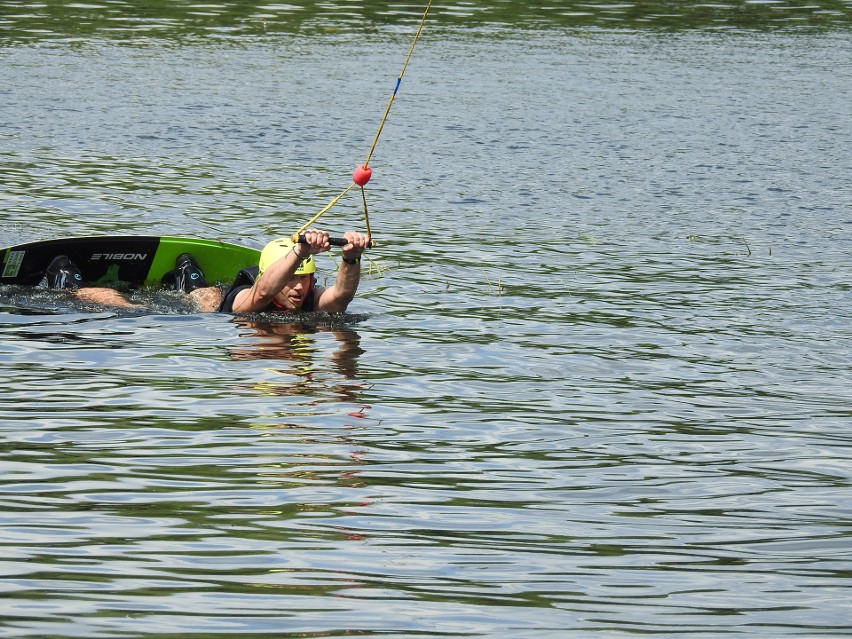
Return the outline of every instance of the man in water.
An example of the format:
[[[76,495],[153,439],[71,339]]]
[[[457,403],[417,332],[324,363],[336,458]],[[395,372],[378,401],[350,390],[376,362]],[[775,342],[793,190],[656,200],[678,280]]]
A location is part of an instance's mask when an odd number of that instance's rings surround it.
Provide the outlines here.
[[[342,260],[334,285],[327,288],[316,285],[314,255],[330,250],[329,234],[323,231],[311,230],[303,234],[304,241],[295,245],[290,238],[280,238],[267,244],[261,254],[258,266],[243,269],[235,282],[225,294],[217,287],[208,285],[199,266],[188,253],[177,257],[175,270],[164,277],[163,283],[188,294],[201,312],[217,311],[234,313],[317,311],[332,313],[344,312],[354,297],[360,281],[360,257],[369,244],[368,235],[349,231],[343,235],[348,243],[342,247]],[[48,267],[41,285],[71,290],[81,301],[108,306],[133,308],[142,306],[133,303],[116,290],[103,287],[86,287],[78,268],[65,256],[57,256]]]
[[[355,232],[346,232],[343,237],[348,243],[342,247],[342,259],[335,283],[329,289],[316,285],[315,278],[316,267],[313,256],[330,249],[329,236],[326,232],[311,230],[304,234],[305,241],[295,245],[290,238],[280,238],[267,244],[261,253],[256,277],[250,272],[243,271],[248,277],[243,280],[239,279],[226,293],[218,308],[219,311],[243,313],[264,311],[268,312],[321,311],[332,313],[344,312],[354,297],[360,281],[360,259],[370,240],[367,235]],[[196,299],[200,305],[208,302]]]

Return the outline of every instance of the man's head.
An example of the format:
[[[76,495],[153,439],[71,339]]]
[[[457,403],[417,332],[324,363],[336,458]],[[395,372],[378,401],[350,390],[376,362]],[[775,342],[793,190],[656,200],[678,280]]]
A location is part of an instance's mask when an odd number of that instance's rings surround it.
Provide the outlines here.
[[[303,259],[289,281],[273,300],[273,304],[281,310],[296,310],[300,309],[313,288],[316,269],[313,254]],[[269,242],[263,250],[259,262],[259,276],[276,261],[287,255],[295,245],[289,237],[284,237]]]
[[[259,262],[259,276],[273,263],[286,255],[293,249],[294,244],[290,237],[282,237],[274,240],[268,243],[264,248],[261,254]],[[294,275],[307,275],[316,273],[316,265],[312,254],[302,260]]]

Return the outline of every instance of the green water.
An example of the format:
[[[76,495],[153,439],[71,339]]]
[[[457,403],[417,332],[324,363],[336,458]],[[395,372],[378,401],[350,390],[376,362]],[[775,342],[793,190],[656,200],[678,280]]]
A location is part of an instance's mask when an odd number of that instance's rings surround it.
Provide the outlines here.
[[[16,41],[102,37],[117,39],[153,38],[169,40],[198,37],[207,39],[301,33],[328,34],[337,32],[368,33],[384,27],[409,25],[421,17],[427,2],[344,1],[285,3],[259,2],[173,2],[166,0],[149,0],[143,3],[124,0],[112,0],[108,2],[24,2],[4,7],[0,24],[9,27],[9,38]],[[435,2],[432,8],[430,30],[457,29],[512,30],[521,29],[546,30],[557,28],[592,28],[637,30],[723,30],[847,29],[852,21],[852,11],[849,1],[755,0],[696,3],[688,2],[606,2],[595,0],[529,3],[506,0],[490,1],[475,0],[462,3]]]
[[[852,133],[849,2],[567,3],[469,2],[434,6],[372,160],[374,175],[366,191],[378,247],[370,252],[353,319],[274,323],[194,313],[178,295],[161,294],[156,312],[132,315],[86,307],[58,292],[0,289],[0,635],[7,637],[484,637],[505,639],[646,636],[850,637],[850,445],[852,438],[850,186]],[[292,231],[346,187],[370,146],[423,8],[410,3],[213,3],[115,2],[0,4],[0,244],[68,235],[135,233],[197,235],[253,245]],[[359,197],[336,205],[321,224],[336,233],[363,225]],[[321,279],[331,277],[335,256],[318,259]]]

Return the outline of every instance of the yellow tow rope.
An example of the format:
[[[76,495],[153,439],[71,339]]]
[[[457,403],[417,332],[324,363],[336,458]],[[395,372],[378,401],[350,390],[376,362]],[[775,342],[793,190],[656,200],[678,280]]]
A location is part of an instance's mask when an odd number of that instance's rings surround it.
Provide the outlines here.
[[[427,16],[432,4],[432,0],[428,1],[407,56],[379,125],[378,129],[364,163],[355,169],[353,176],[353,183],[348,186],[297,231],[292,237],[293,242],[297,242],[300,235],[330,209],[354,187],[359,186],[361,191],[367,236],[370,240],[369,247],[375,246],[370,227],[366,196],[364,187],[372,176],[372,171],[369,167],[369,163],[377,145],[379,139],[413,52],[424,26]]]

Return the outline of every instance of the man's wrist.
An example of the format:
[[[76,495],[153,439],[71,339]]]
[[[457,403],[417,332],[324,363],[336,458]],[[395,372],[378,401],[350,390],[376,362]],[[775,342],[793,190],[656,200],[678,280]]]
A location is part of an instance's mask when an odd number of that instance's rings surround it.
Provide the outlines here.
[[[347,258],[346,256],[342,257],[343,262],[350,265],[355,265],[360,263],[360,257],[351,258]]]
[[[292,251],[297,257],[298,259],[302,260],[310,256],[308,255],[304,255],[298,250],[297,250],[301,245],[302,244],[298,244],[293,246]]]

